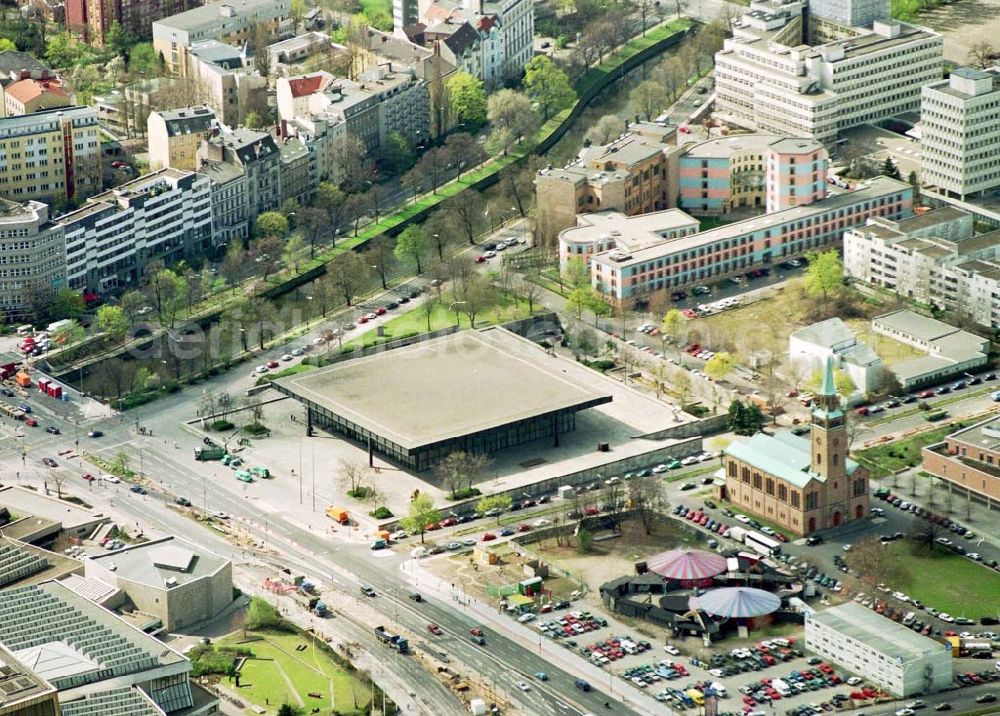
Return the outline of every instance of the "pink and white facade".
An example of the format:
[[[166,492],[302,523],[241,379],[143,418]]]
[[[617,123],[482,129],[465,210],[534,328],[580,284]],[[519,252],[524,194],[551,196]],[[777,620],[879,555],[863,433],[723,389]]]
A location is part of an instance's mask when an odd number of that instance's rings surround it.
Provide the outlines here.
[[[766,211],[770,213],[805,204],[810,204],[826,197],[828,152],[817,142],[809,139],[793,138],[783,138],[770,145],[766,153]]]

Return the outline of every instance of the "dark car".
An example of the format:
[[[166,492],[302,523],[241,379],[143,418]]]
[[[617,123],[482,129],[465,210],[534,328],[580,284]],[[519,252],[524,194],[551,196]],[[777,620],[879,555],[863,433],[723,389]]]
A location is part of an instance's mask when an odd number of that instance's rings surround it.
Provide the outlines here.
[[[49,467],[56,467],[57,465],[56,461],[50,457],[46,457],[42,459],[43,464]]]
[[[409,599],[413,601],[418,603],[422,602],[422,596],[418,593],[410,593],[409,595]]]
[[[385,306],[388,310],[392,310],[397,309],[399,305],[398,302],[394,301],[389,301],[389,302],[385,304]]]
[[[138,485],[133,485],[130,489],[131,492],[138,494],[143,495],[147,494],[147,492],[142,486]]]
[[[60,434],[60,429],[54,426],[49,426],[45,428],[46,432],[51,434],[58,435]]]
[[[693,483],[684,483],[686,484],[682,485],[680,489],[683,491],[686,491],[694,489],[698,486],[697,485]]]
[[[671,293],[672,300],[677,301],[685,299],[687,296],[687,291],[678,290]]]
[[[184,497],[175,497],[175,503],[180,506],[189,507],[192,505],[191,501]]]
[[[90,430],[88,433],[88,437],[95,438],[99,438],[103,436],[103,432],[99,430]]]

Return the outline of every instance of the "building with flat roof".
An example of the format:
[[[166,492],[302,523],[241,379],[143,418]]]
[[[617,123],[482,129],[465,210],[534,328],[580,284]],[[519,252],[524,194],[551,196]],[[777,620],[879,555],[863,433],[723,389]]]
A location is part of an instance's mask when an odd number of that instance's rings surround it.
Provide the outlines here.
[[[0,716],[59,716],[60,712],[56,689],[49,683],[23,664],[9,651],[0,644]]]
[[[16,485],[0,486],[0,508],[6,508],[14,519],[0,526],[4,536],[33,544],[50,544],[61,532],[71,537],[87,538],[101,525],[108,522],[108,518],[99,512]]]
[[[79,560],[45,550],[0,534],[0,589],[20,584],[31,584],[54,579],[59,579],[70,575],[83,573],[83,563]]]
[[[122,696],[130,692],[141,701],[148,698],[162,712],[206,713],[208,708],[196,709],[189,680],[190,661],[161,642],[129,625],[115,615],[74,592],[59,582],[46,582],[41,584],[0,590],[0,644],[20,662],[57,689],[60,703],[67,704],[94,698],[99,694],[120,690]],[[141,709],[122,713],[154,713],[156,709]],[[81,715],[88,710],[81,708],[72,712]]]
[[[951,687],[953,677],[951,645],[926,637],[859,604],[851,601],[807,615],[805,622],[805,640],[806,648],[856,674],[867,681],[899,698],[936,692]]]
[[[65,237],[62,227],[50,220],[49,206],[39,201],[30,200],[21,202],[0,199],[0,252],[3,262],[0,272],[0,313],[10,320],[19,320],[30,315],[35,310],[31,303],[32,297],[52,295],[66,286]]]
[[[890,0],[809,0],[808,5],[810,14],[833,22],[837,24],[852,27],[871,27],[875,21],[891,19]]]
[[[676,159],[677,147],[668,143],[676,129],[641,123],[626,130],[623,122],[624,134],[606,145],[584,147],[576,160],[561,168],[548,167],[539,171],[535,179],[540,228],[545,234],[554,236],[564,229],[574,225],[576,215],[596,211],[616,211],[631,215],[665,210],[677,205],[678,184]]]
[[[941,443],[923,448],[923,469],[949,483],[949,490],[956,489],[986,503],[988,507],[995,509],[1000,505],[1000,418],[992,416],[985,420],[952,433]]]
[[[246,47],[235,47],[216,40],[204,40],[193,44],[188,50],[186,76],[192,79],[202,91],[202,99],[215,113],[220,122],[228,126],[239,126],[245,124],[246,117],[252,110],[264,117],[268,112],[267,94],[268,78],[260,74],[246,54]]]
[[[698,233],[699,221],[678,208],[630,216],[615,211],[606,211],[577,215],[577,226],[563,230],[559,235],[559,257],[561,265],[574,258],[581,258],[589,263],[591,256],[608,251],[630,252],[659,244],[666,240]]]
[[[736,125],[763,132],[815,139],[830,147],[840,131],[918,110],[922,85],[940,80],[942,64],[942,35],[920,27],[876,20],[869,33],[812,46],[802,44],[787,46],[763,37],[735,36],[725,41],[723,49],[715,55],[716,116]]]
[[[909,310],[898,310],[872,318],[872,327],[874,331],[927,352],[925,356],[909,359],[892,364],[889,368],[905,390],[925,385],[932,385],[952,376],[965,374],[987,364],[990,347],[989,340],[932,318],[926,317]]]
[[[1000,327],[1000,231],[995,230],[980,234],[975,233],[973,215],[950,205],[897,222],[879,218],[870,220],[866,225],[846,231],[844,235],[844,266],[846,274],[857,280],[893,291],[902,298],[967,318],[984,327],[994,329]]]
[[[670,291],[772,265],[812,251],[839,246],[844,230],[862,224],[873,215],[901,219],[912,215],[913,188],[908,184],[881,176],[865,182],[856,190],[828,197],[807,205],[801,205],[692,234],[670,239],[626,253],[608,251],[594,255],[591,260],[592,287],[608,300],[617,304],[642,302],[658,291]]]
[[[260,26],[267,37],[279,39],[292,33],[291,0],[217,0],[152,22],[152,35],[154,51],[163,58],[169,72],[183,73],[186,68],[186,54],[193,43],[204,40],[215,39],[231,45],[244,45],[248,43],[255,27]]]
[[[982,194],[1000,186],[1000,70],[993,68],[987,70],[962,67],[952,70],[948,78],[925,84],[921,92],[920,125],[922,182],[944,194],[962,199],[969,195]]]
[[[812,409],[809,438],[799,437],[787,431],[779,431],[774,436],[758,433],[745,442],[734,442],[723,450],[724,495],[727,500],[738,509],[757,515],[801,536],[868,516],[869,490],[867,470],[847,457],[849,449],[845,417],[834,383],[832,357],[828,357],[825,364],[824,379]]]
[[[137,285],[148,263],[158,257],[171,264],[186,256],[203,255],[212,247],[212,212],[210,182],[206,176],[189,171],[165,168],[136,178],[109,191],[90,197],[82,207],[59,218],[58,223],[65,229],[68,284],[75,289],[86,289],[102,293],[124,285]]]
[[[575,428],[575,412],[612,401],[611,396],[569,381],[549,363],[552,359],[537,345],[499,327],[484,330],[460,332],[365,357],[347,360],[315,371],[273,381],[272,388],[301,402],[307,408],[307,432],[316,427],[352,438],[396,462],[416,470],[428,469],[452,452],[491,453],[543,438],[551,438],[557,446],[561,435]],[[476,396],[474,407],[469,402],[470,396]]]
[[[845,371],[861,396],[877,391],[881,386],[884,370],[881,358],[865,343],[859,342],[853,331],[838,316],[798,329],[789,335],[789,361],[803,364],[811,371],[821,370],[827,359],[833,357],[835,368]]]
[[[138,610],[160,618],[162,629],[174,631],[214,618],[233,601],[232,562],[175,536],[129,546],[121,549],[95,555],[86,561],[86,578],[101,580],[125,592]]]

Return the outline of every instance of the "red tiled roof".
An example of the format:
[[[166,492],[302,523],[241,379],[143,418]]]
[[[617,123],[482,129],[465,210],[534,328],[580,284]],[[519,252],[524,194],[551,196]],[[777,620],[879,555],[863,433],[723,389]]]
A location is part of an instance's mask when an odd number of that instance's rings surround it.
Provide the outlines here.
[[[481,17],[477,25],[477,28],[480,32],[487,33],[497,24],[497,18],[493,15]]]
[[[313,94],[320,90],[323,82],[323,75],[313,75],[288,80],[292,95],[295,98]]]
[[[47,92],[65,97],[67,96],[58,80],[45,80],[23,79],[15,82],[6,88],[6,93],[18,101],[24,104],[38,97]]]

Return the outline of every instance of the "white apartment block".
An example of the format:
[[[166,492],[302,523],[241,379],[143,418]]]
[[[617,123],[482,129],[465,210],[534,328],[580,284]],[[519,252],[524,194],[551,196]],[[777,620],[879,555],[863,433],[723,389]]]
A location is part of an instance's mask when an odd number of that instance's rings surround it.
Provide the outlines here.
[[[42,295],[65,287],[66,279],[64,231],[61,226],[50,222],[48,205],[37,201],[16,202],[0,199],[0,314],[10,320],[19,319],[30,314],[29,299],[34,295]]]
[[[855,280],[889,289],[901,297],[923,305],[953,312],[966,317],[985,327],[1000,328],[1000,230],[975,235],[972,215],[953,207],[943,207],[905,220],[893,221],[882,218],[870,219],[865,226],[847,230],[844,235],[844,272]]]
[[[945,194],[963,199],[968,195],[985,192],[1000,186],[1000,74],[996,68],[986,71],[964,67],[951,71],[950,78],[924,85],[921,98],[922,182]]]
[[[902,698],[917,694],[929,694],[949,687],[952,682],[952,654],[950,646],[921,635],[854,602],[847,603],[808,615],[805,624],[806,648],[827,659],[896,696]]]
[[[123,286],[136,286],[146,264],[160,257],[167,263],[175,262],[187,255],[202,253],[210,247],[212,236],[212,214],[210,180],[205,175],[167,168],[137,178],[102,194],[90,198],[82,208],[59,218],[57,223],[65,230],[67,271],[70,288],[103,292]]]
[[[813,138],[825,144],[831,144],[839,131],[919,109],[921,86],[940,78],[942,62],[942,37],[926,29],[893,22],[877,22],[870,33],[813,46],[785,46],[762,37],[740,36],[725,40],[724,49],[716,54],[716,114],[719,118],[757,131]]]

